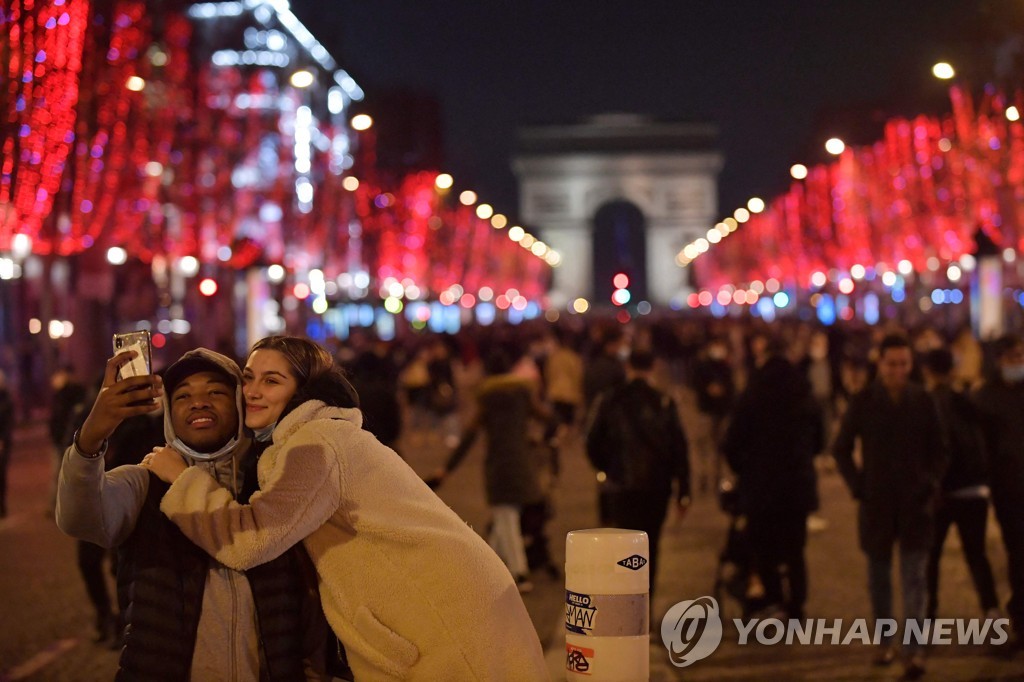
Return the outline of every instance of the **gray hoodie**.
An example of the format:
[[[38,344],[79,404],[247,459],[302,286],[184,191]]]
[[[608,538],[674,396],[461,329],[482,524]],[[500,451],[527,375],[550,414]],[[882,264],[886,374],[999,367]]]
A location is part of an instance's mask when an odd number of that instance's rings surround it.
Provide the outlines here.
[[[103,457],[85,458],[73,443],[65,453],[59,478],[56,520],[61,530],[71,536],[106,547],[116,547],[131,535],[147,495],[150,476],[147,470],[137,465],[124,465],[105,473]],[[191,680],[251,681],[259,679],[259,653],[254,602],[246,576],[211,559],[205,586],[191,671]],[[250,443],[240,418],[237,444],[216,461],[188,460],[190,465],[204,469],[222,485],[236,493],[241,487],[241,460],[248,455]],[[239,416],[244,413],[240,371],[234,360],[200,347],[183,355],[182,359],[198,356],[213,362],[237,379],[236,402]],[[170,419],[169,395],[163,397],[165,438],[169,444],[176,439]]]

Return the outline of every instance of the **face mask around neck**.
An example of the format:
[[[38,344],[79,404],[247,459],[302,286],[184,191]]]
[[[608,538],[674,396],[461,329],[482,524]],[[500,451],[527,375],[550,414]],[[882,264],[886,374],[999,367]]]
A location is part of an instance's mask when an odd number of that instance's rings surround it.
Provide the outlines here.
[[[193,460],[206,462],[211,461],[216,461],[233,450],[238,442],[238,437],[233,437],[223,446],[213,453],[200,453],[185,444],[180,438],[176,438],[170,445]]]

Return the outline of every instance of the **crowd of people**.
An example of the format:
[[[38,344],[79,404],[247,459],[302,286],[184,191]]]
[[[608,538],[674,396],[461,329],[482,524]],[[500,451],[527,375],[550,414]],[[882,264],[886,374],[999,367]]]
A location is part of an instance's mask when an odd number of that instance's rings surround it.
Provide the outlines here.
[[[50,432],[59,461],[53,493],[59,527],[79,539],[80,570],[97,613],[97,637],[121,649],[122,679],[144,679],[169,662],[197,679],[220,676],[228,667],[277,680],[301,670],[319,678],[429,676],[457,665],[484,679],[495,664],[516,679],[542,679],[540,647],[519,595],[532,589],[531,572],[558,574],[544,533],[562,450],[570,442],[581,443],[599,481],[596,505],[601,525],[645,530],[649,536],[652,589],[657,581],[658,538],[668,515],[684,516],[693,495],[717,496],[731,520],[728,557],[743,565],[730,586],[748,614],[803,618],[810,585],[804,556],[808,530],[816,525],[818,471],[838,470],[858,505],[859,541],[868,565],[867,591],[875,618],[892,618],[891,563],[897,547],[904,619],[936,616],[942,548],[951,526],[956,524],[983,615],[1002,614],[985,545],[990,502],[1000,527],[1012,595],[1005,608],[1020,641],[1024,636],[1024,517],[1014,507],[1024,489],[1024,340],[1011,334],[983,346],[966,330],[948,338],[934,329],[823,327],[801,322],[767,324],[735,320],[667,320],[646,325],[583,324],[469,328],[456,336],[423,336],[392,343],[362,335],[321,345],[294,337],[271,337],[252,346],[241,368],[231,358],[203,349],[189,352],[154,377],[118,378],[122,355],[111,359],[91,391],[63,367],[54,377]],[[433,494],[481,438],[485,441],[483,490],[492,515],[486,543]],[[449,453],[444,465],[424,481],[400,457],[408,438],[432,438]],[[907,680],[924,674],[924,651],[885,641],[872,662],[886,666],[902,655]],[[0,381],[0,460],[8,457],[13,413]],[[105,592],[104,547],[117,548],[118,607]],[[485,602],[504,615],[500,626],[475,619],[471,633],[461,611],[478,613]],[[169,652],[163,649],[167,626],[192,634]],[[465,557],[463,572],[435,569],[447,554]],[[412,604],[435,620],[407,619]],[[364,566],[373,564],[376,583],[366,582]]]

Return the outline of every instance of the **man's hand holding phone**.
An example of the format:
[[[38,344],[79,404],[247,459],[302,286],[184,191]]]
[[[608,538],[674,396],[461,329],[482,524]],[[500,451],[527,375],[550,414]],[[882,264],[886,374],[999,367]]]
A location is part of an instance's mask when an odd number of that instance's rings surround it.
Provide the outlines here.
[[[102,386],[91,410],[79,432],[77,442],[78,449],[86,454],[98,453],[103,447],[103,443],[126,418],[154,412],[160,408],[160,399],[163,394],[162,378],[155,375],[130,376],[123,379],[118,378],[123,366],[129,364],[136,358],[138,351],[134,349],[120,352],[107,361]]]
[[[128,361],[120,366],[118,377],[120,379],[151,374],[151,362],[152,352],[151,335],[147,330],[113,334],[113,348],[115,356],[128,351],[135,351]]]

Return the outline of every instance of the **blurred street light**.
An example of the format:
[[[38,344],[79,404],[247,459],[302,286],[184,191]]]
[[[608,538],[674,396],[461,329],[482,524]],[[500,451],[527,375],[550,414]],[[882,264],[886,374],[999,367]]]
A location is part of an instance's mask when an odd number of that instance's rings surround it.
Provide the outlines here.
[[[106,258],[109,263],[113,265],[121,265],[127,262],[127,251],[121,247],[110,247],[107,251]]]
[[[834,137],[827,140],[825,144],[825,148],[827,152],[833,155],[838,155],[842,154],[846,147],[844,142],[839,138]]]
[[[932,68],[932,72],[935,77],[944,80],[952,79],[955,75],[955,71],[949,63],[945,62],[937,62]]]
[[[297,88],[306,88],[313,84],[314,80],[314,76],[309,70],[299,70],[292,74],[290,81],[293,86]]]
[[[179,267],[181,274],[187,277],[193,277],[198,273],[200,265],[198,259],[192,256],[185,256],[180,259],[179,263]]]
[[[373,124],[373,120],[368,114],[358,114],[351,119],[351,127],[357,131],[364,131],[370,128]]]

